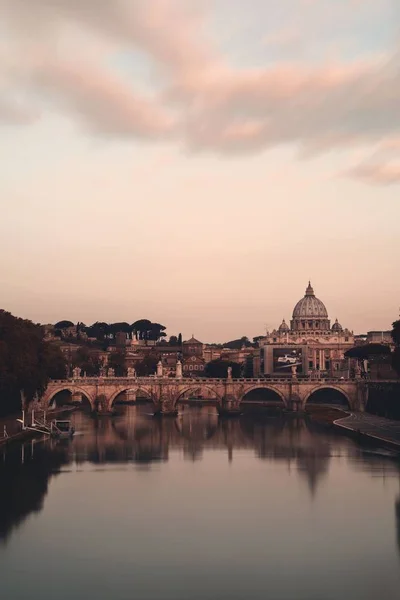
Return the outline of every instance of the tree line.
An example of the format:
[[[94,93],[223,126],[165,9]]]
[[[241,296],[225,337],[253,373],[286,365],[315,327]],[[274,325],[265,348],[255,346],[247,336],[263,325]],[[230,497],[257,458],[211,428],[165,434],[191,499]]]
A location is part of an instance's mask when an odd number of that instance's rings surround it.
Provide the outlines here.
[[[140,319],[131,324],[124,322],[108,323],[98,321],[88,326],[79,321],[76,325],[72,322],[67,320],[58,321],[54,326],[54,332],[58,337],[67,338],[74,338],[81,340],[87,337],[96,339],[97,341],[102,342],[115,340],[118,333],[124,333],[131,339],[135,338],[142,341],[164,342],[167,336],[166,331],[166,326],[146,319]],[[182,345],[182,335],[180,332],[177,336],[171,335],[167,343],[172,346]],[[76,333],[71,332],[71,328],[75,328]]]

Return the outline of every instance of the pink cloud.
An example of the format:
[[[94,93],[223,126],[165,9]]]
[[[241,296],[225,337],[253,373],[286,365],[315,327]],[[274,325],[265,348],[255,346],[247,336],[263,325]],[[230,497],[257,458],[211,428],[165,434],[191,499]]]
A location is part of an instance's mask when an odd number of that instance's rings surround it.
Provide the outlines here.
[[[0,5],[13,27],[24,32],[34,23],[40,25],[39,33],[54,50],[50,57],[32,64],[20,53],[19,57],[26,76],[16,78],[16,89],[32,91],[91,131],[105,135],[153,137],[175,136],[186,148],[228,154],[232,152],[252,152],[282,144],[296,145],[304,156],[328,150],[375,143],[400,132],[400,72],[398,55],[350,64],[331,64],[315,67],[299,64],[283,64],[265,69],[233,68],[207,38],[206,12],[199,9],[200,3],[181,0],[142,0],[132,3],[127,0],[58,0],[55,4],[42,0],[0,0]],[[71,23],[120,44],[123,49],[139,49],[147,54],[162,75],[163,92],[150,95],[140,94],[131,83],[115,75],[99,61],[95,64],[70,59],[67,46],[61,52],[51,36],[52,29],[65,33]],[[36,35],[35,45],[41,47],[41,39]],[[26,51],[26,37],[22,36],[21,43]],[[71,36],[70,43],[72,56],[73,40]]]
[[[400,137],[396,138],[389,138],[383,141],[369,158],[362,161],[347,171],[346,175],[360,179],[370,183],[385,185],[400,183]]]
[[[66,110],[86,127],[95,133],[120,136],[143,136],[147,137],[168,135],[175,125],[172,116],[153,99],[144,97],[133,91],[130,86],[113,74],[91,63],[82,62],[79,64],[46,58],[34,61],[29,70],[29,84],[37,91],[44,93],[61,110]]]

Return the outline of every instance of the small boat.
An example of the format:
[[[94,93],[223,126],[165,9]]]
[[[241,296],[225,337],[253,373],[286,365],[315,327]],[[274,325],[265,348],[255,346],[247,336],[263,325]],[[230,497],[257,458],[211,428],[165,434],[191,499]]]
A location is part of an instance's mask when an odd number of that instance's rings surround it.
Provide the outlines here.
[[[69,420],[53,420],[51,423],[50,432],[51,436],[55,438],[62,439],[72,438],[75,432],[74,428]]]

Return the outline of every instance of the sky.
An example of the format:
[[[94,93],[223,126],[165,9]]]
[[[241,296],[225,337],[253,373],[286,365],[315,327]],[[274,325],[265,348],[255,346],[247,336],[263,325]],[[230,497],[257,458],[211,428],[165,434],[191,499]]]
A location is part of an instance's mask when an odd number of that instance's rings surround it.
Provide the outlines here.
[[[330,317],[357,333],[389,328],[400,312],[400,2],[394,0],[133,0],[0,0],[0,195],[2,206],[0,225],[0,306],[16,315],[46,324],[65,319],[75,322],[152,320],[165,324],[168,334],[194,335],[206,343],[258,335],[290,318],[295,304],[304,294],[309,278],[318,297],[325,302]]]

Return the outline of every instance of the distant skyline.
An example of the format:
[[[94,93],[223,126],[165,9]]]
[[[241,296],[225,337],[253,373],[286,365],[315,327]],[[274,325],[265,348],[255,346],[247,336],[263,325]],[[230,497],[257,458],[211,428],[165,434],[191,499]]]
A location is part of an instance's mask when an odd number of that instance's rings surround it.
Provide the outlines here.
[[[230,0],[61,0],[0,0],[0,140],[2,217],[0,224],[0,306],[16,315],[46,324],[60,320],[117,322],[146,318],[166,324],[168,334],[194,335],[204,342],[223,341],[246,335],[251,338],[290,320],[294,305],[303,296],[309,279],[331,317],[356,333],[390,328],[399,315],[400,295],[399,259],[400,255],[400,3],[396,0]]]

